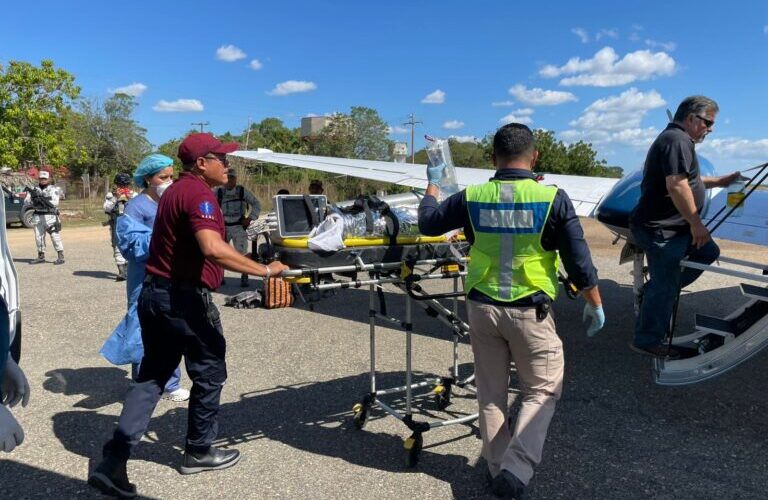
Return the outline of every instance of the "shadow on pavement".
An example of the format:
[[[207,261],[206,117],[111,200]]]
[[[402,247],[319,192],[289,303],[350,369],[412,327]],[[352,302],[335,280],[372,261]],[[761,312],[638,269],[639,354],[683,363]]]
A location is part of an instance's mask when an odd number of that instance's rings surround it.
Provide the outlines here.
[[[37,259],[31,258],[14,258],[13,261],[15,263],[25,263],[30,264]]]
[[[267,438],[313,454],[338,458],[354,465],[396,473],[418,472],[430,475],[452,485],[455,498],[482,495],[484,471],[469,465],[465,456],[430,452],[429,446],[444,439],[439,430],[424,433],[425,448],[421,453],[418,468],[408,469],[405,465],[404,438],[411,434],[404,425],[398,427],[397,435],[356,429],[352,423],[350,407],[365,393],[368,383],[368,373],[324,382],[315,382],[291,386],[279,386],[263,391],[243,394],[240,401],[222,405],[219,416],[220,431],[216,444],[232,445]],[[117,418],[92,411],[72,411],[56,414],[52,420],[55,434],[68,451],[93,459],[99,456],[102,446],[114,430]],[[187,419],[187,408],[175,408],[151,420],[149,428],[150,435],[156,435],[159,443],[142,442],[136,448],[132,457],[179,468]],[[382,388],[400,385],[405,377],[403,372],[378,373],[377,379]],[[469,443],[476,443],[476,428],[465,426],[466,432],[460,439],[471,438]],[[370,419],[384,418],[382,410],[374,409]],[[431,399],[422,403],[428,415],[433,407]],[[90,438],[85,440],[77,429],[88,428]],[[417,420],[431,418],[417,415]],[[402,407],[399,400],[394,407]]]
[[[4,498],[26,499],[33,498],[47,499],[54,498],[86,498],[101,497],[87,484],[85,480],[73,478],[13,461],[14,460],[0,460],[0,478],[2,478],[2,492]],[[150,497],[139,496],[135,498],[141,499]]]
[[[765,476],[762,444],[768,431],[765,398],[760,388],[768,384],[768,373],[764,369],[765,357],[752,360],[722,377],[692,386],[673,388],[654,385],[648,359],[628,350],[634,321],[631,288],[604,279],[599,285],[608,311],[607,329],[588,339],[580,317],[584,301],[559,298],[555,307],[558,327],[566,354],[565,388],[549,432],[543,461],[532,484],[531,496],[541,498],[649,498],[660,492],[662,498],[758,498],[764,496]],[[464,455],[433,452],[430,447],[444,438],[439,431],[424,434],[425,447],[417,469],[406,469],[403,439],[410,434],[406,427],[390,419],[396,429],[393,434],[372,431],[374,424],[359,432],[351,423],[351,407],[368,389],[368,373],[333,380],[275,387],[241,395],[241,400],[221,406],[218,444],[235,445],[265,438],[308,453],[336,458],[357,466],[398,474],[414,470],[450,484],[454,498],[484,497],[484,467],[471,464]],[[74,410],[53,416],[54,433],[68,451],[94,459],[114,429],[116,417],[93,411]],[[187,408],[174,408],[152,420],[149,430],[156,442],[141,442],[133,458],[179,467],[187,419]],[[690,324],[694,312],[727,313],[740,299],[736,287],[682,294],[680,327]],[[461,448],[479,455],[480,445],[474,427],[467,427]],[[403,372],[378,373],[379,387],[391,387],[403,383]],[[419,414],[430,413],[431,401],[421,401]],[[105,383],[103,390],[114,395],[116,388]],[[371,419],[383,418],[381,410],[374,410]],[[93,395],[93,386],[83,383]],[[83,436],[82,429],[89,429],[88,437]]]
[[[122,401],[130,383],[127,370],[115,367],[88,367],[90,368],[71,369],[65,368],[48,371],[45,375],[47,377],[43,384],[44,390],[69,396],[78,395],[86,396],[72,406],[77,408],[98,409]]]
[[[117,276],[114,272],[100,271],[87,271],[79,270],[72,272],[73,276],[83,277],[87,277],[99,279],[106,279],[114,281]]]

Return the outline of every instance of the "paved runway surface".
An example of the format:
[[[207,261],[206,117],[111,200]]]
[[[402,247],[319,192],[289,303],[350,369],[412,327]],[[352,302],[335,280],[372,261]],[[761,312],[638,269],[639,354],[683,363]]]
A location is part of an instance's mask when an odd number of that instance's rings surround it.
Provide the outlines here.
[[[229,379],[223,393],[219,443],[237,446],[244,455],[239,465],[226,471],[186,476],[178,474],[186,422],[186,406],[165,401],[159,405],[145,441],[138,446],[128,474],[146,498],[200,499],[215,498],[461,498],[491,498],[484,486],[480,444],[475,426],[458,426],[428,431],[418,468],[406,470],[403,440],[410,433],[399,421],[375,411],[363,432],[351,426],[351,407],[368,388],[368,296],[364,290],[344,290],[318,304],[313,312],[302,306],[281,310],[239,310],[223,307],[224,295],[239,292],[234,276],[217,296],[228,341]],[[531,498],[667,499],[764,498],[768,489],[766,371],[765,352],[718,379],[690,387],[666,388],[653,385],[649,360],[629,351],[633,320],[629,266],[617,266],[619,248],[610,246],[610,235],[593,221],[584,221],[600,275],[607,320],[606,328],[593,339],[587,339],[580,315],[583,302],[560,297],[555,307],[558,330],[564,342],[567,363],[565,389],[550,430],[543,461],[531,485]],[[114,427],[129,380],[126,367],[113,367],[97,354],[102,343],[125,312],[125,285],[115,282],[107,228],[63,228],[67,265],[28,265],[35,254],[32,230],[9,229],[9,239],[21,280],[24,327],[23,365],[33,390],[30,407],[16,411],[28,438],[12,455],[0,455],[0,486],[3,498],[96,498],[84,480]],[[739,300],[737,281],[706,275],[682,296],[679,328],[690,329],[694,312],[727,313]],[[415,366],[422,374],[446,374],[452,358],[447,330],[418,310],[415,317]],[[404,335],[399,330],[381,327],[379,331],[378,360],[380,386],[398,386],[404,379]],[[764,248],[729,244],[727,253],[765,262]],[[474,398],[455,397],[448,410],[453,416],[475,412]],[[403,311],[403,295],[391,291],[386,296],[392,315]],[[425,397],[418,407],[431,417],[446,417]],[[462,345],[460,358],[465,369],[471,361],[469,345]]]

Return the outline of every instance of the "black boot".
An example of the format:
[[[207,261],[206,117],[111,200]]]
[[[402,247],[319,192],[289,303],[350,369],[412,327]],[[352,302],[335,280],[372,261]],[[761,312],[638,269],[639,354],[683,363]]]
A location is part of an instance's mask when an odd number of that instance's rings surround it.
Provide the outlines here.
[[[197,451],[185,450],[183,463],[179,471],[183,474],[192,474],[209,470],[219,470],[228,468],[237,464],[240,458],[240,452],[237,450],[227,450],[211,447],[206,451],[201,452]]]
[[[126,265],[124,264],[117,264],[118,272],[116,277],[116,281],[125,281],[127,278],[127,272]]]
[[[63,251],[58,251],[58,257],[56,261],[54,261],[54,264],[57,265],[63,264],[65,263]]]
[[[116,453],[111,450],[109,442],[104,448],[102,461],[94,470],[88,478],[88,484],[105,494],[114,496],[120,498],[133,498],[137,495],[135,485],[129,482],[126,469],[128,457],[128,453]]]
[[[522,500],[526,498],[527,487],[513,474],[511,472],[502,469],[498,475],[491,481],[491,489],[493,494],[497,497],[507,499]]]
[[[38,258],[30,262],[33,264],[45,263],[45,253],[43,252],[38,252]]]

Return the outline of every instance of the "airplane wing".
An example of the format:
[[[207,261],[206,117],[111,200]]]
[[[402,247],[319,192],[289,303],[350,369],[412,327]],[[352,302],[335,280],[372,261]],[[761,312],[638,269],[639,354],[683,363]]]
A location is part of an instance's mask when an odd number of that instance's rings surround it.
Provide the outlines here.
[[[265,163],[273,163],[292,167],[308,169],[401,185],[418,189],[426,189],[427,183],[425,165],[382,161],[362,160],[306,155],[277,153],[267,149],[259,149],[255,151],[237,151],[229,154],[234,156]],[[613,186],[619,180],[606,178],[545,174],[543,184],[556,185],[567,192],[575,207],[577,214],[583,216],[590,216],[601,199]],[[469,185],[484,183],[493,176],[493,170],[476,168],[456,167],[457,181],[461,189]]]
[[[713,233],[713,237],[742,242],[768,246],[768,205],[768,191],[757,189],[745,200],[743,212],[740,216],[731,216]],[[727,190],[722,188],[712,188],[710,193],[711,198],[709,207],[703,220],[708,227],[713,227],[712,219],[719,221],[727,214],[727,210],[722,211],[719,216],[715,216],[725,204],[727,199]]]

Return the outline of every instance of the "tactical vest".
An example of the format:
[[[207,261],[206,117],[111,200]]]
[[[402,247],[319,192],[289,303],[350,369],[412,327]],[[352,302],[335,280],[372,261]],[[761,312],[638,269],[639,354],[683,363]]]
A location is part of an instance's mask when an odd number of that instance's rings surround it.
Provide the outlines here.
[[[465,287],[467,291],[475,289],[497,301],[511,302],[541,291],[554,300],[558,290],[557,274],[559,267],[559,257],[556,251],[546,251],[541,244],[541,236],[557,191],[556,187],[540,185],[533,179],[510,181],[492,180],[485,184],[466,187],[466,200],[475,240],[470,253],[471,257]]]
[[[239,210],[238,221],[225,221],[228,225],[237,224],[242,218],[246,216],[247,210],[245,203],[245,188],[241,185],[235,185],[236,198],[232,199],[224,200],[225,191],[229,191],[226,186],[222,187],[217,190],[217,201],[224,214],[225,219],[233,214],[228,214],[224,209],[224,204],[235,203],[239,203]]]

